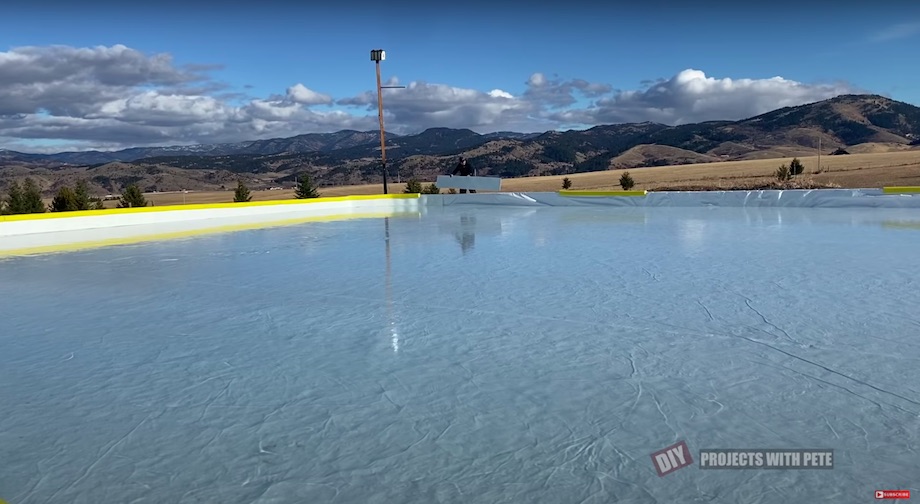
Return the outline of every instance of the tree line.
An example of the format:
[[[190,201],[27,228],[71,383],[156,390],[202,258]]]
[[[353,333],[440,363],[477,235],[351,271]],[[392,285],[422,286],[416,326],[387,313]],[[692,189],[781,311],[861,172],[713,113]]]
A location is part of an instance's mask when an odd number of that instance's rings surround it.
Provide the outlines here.
[[[6,215],[53,212],[100,210],[105,208],[102,199],[90,195],[87,184],[85,180],[79,180],[74,187],[62,186],[58,189],[50,204],[46,206],[43,201],[41,186],[33,179],[27,176],[21,185],[18,181],[13,181],[7,191],[5,197],[0,198],[0,214]],[[134,183],[125,188],[120,197],[117,206],[122,208],[148,206],[140,188]]]
[[[81,179],[72,187],[67,185],[59,187],[49,205],[44,205],[41,186],[32,178],[27,176],[23,182],[13,181],[7,191],[6,196],[0,195],[0,214],[7,215],[16,214],[100,210],[105,208],[102,198],[90,195],[86,180]],[[125,187],[118,200],[117,207],[123,208],[148,206],[148,202],[144,196],[143,192],[135,182]],[[308,174],[297,175],[294,197],[298,199],[317,198],[321,197],[317,186]],[[424,187],[419,180],[412,178],[407,185],[405,193],[440,194],[440,189],[433,183]],[[248,202],[252,200],[251,191],[242,180],[238,180],[237,186],[234,192],[233,202]]]

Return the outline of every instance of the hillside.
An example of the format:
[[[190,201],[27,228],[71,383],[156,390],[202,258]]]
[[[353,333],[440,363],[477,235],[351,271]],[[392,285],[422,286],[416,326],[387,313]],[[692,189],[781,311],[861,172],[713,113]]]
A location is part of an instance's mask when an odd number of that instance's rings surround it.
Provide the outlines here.
[[[387,134],[388,169],[391,181],[414,177],[430,180],[451,169],[460,155],[467,157],[481,175],[512,177],[574,174],[621,168],[636,168],[719,161],[735,161],[816,155],[819,142],[825,155],[843,147],[853,152],[884,152],[920,148],[920,107],[874,95],[846,95],[819,102],[784,108],[739,121],[715,121],[674,126],[652,123],[604,125],[584,130],[527,134],[509,132],[481,135],[466,129],[433,128],[414,135]],[[27,170],[43,180],[47,191],[74,177],[90,178],[92,190],[97,193],[120,192],[127,183],[138,182],[146,191],[195,190],[218,190],[241,177],[257,188],[292,184],[297,174],[308,173],[321,185],[330,186],[381,182],[379,132],[340,131],[335,133],[302,135],[290,138],[212,145],[145,148],[103,153],[26,154],[0,150],[0,190]]]
[[[612,159],[609,165],[612,169],[674,165],[714,162],[719,160],[718,156],[709,155],[664,145],[647,145],[643,144],[632,148]]]

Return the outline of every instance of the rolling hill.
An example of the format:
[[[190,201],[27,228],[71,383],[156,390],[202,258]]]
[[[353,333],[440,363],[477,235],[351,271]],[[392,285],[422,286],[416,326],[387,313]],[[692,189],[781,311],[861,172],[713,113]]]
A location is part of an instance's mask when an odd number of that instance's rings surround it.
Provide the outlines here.
[[[387,134],[388,171],[392,180],[414,177],[430,180],[454,167],[458,156],[466,156],[482,175],[509,177],[572,174],[614,169],[815,155],[819,144],[826,155],[842,147],[857,152],[881,152],[917,148],[920,137],[920,107],[874,95],[843,95],[825,101],[780,109],[738,121],[715,121],[674,126],[652,123],[602,125],[587,129],[530,134],[507,132],[482,135],[467,129],[433,128],[414,135]],[[95,193],[113,193],[134,182],[147,191],[214,190],[243,178],[254,188],[293,184],[296,175],[307,172],[323,186],[376,183],[382,179],[378,131],[343,131],[293,137],[226,144],[141,148],[112,152],[73,152],[43,155],[0,150],[0,189],[30,170],[43,181],[46,192],[74,177],[86,178]]]

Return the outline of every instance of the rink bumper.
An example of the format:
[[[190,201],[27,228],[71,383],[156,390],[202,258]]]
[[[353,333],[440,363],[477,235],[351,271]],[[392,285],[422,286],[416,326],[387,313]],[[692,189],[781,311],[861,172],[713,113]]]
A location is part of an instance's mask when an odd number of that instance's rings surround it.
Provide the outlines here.
[[[0,256],[23,255],[184,237],[200,234],[290,225],[299,223],[364,218],[397,217],[407,216],[417,218],[428,209],[468,205],[492,205],[513,207],[594,206],[618,208],[714,207],[895,208],[920,208],[920,188],[904,187],[887,187],[880,189],[852,189],[660,192],[634,191],[573,191],[448,194],[430,195],[408,194],[349,196],[301,200],[297,199],[240,203],[202,204],[0,216]],[[895,223],[890,226],[914,229],[916,224]]]
[[[220,233],[314,222],[387,217],[419,217],[419,200],[417,194],[399,194],[395,195],[361,196],[242,203],[146,207],[79,212],[12,215],[0,220],[0,257],[76,250],[149,241],[173,239],[211,233]]]
[[[139,225],[234,217],[250,217],[263,216],[267,218],[282,214],[298,213],[315,217],[326,215],[358,212],[370,209],[382,211],[418,210],[418,194],[396,194],[391,195],[349,196],[325,198],[281,200],[238,203],[196,204],[155,207],[143,207],[67,212],[54,212],[0,216],[0,237],[26,234]]]
[[[886,188],[880,189],[767,190],[745,191],[668,191],[657,192],[631,191],[596,192],[586,191],[528,192],[421,195],[423,206],[481,205],[532,206],[599,206],[622,207],[791,207],[814,208],[849,208],[858,207],[881,208],[920,208],[920,194]]]

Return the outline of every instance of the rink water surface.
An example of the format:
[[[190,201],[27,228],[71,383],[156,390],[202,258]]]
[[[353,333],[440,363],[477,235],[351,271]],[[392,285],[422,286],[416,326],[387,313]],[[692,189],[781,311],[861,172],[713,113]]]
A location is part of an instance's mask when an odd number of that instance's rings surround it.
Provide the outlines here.
[[[863,502],[878,489],[916,488],[920,466],[920,220],[910,209],[511,207],[466,205],[430,209],[419,216],[300,224],[0,261],[0,497],[11,503],[346,503]],[[659,478],[649,455],[680,440],[694,453],[707,448],[833,448],[833,470],[701,470],[696,464]]]

